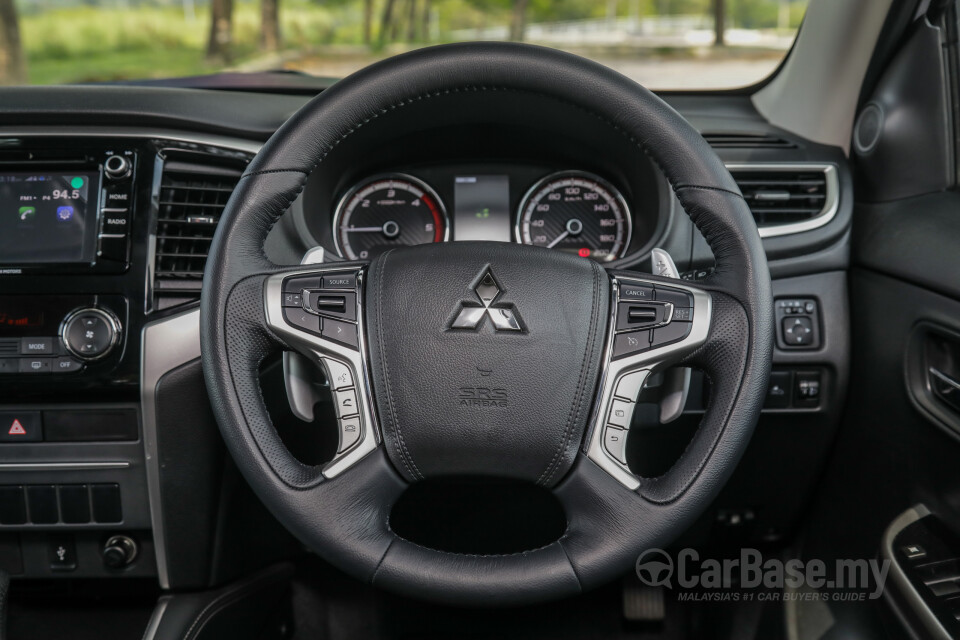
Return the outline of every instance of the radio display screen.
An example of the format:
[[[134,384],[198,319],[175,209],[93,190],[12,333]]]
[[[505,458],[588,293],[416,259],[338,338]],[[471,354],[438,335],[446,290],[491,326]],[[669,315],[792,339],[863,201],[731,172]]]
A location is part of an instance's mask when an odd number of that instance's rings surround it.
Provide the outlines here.
[[[15,265],[29,264],[94,263],[96,249],[98,213],[97,209],[100,175],[98,171],[82,170],[74,173],[26,172],[0,172],[0,264]]]

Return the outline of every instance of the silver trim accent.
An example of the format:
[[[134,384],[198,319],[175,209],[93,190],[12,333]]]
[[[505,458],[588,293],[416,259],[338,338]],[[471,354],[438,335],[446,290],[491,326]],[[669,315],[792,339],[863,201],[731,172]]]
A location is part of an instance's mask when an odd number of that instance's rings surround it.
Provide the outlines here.
[[[172,600],[173,596],[161,596],[156,603],[141,640],[155,640],[158,631],[169,602]]]
[[[926,604],[906,575],[894,555],[893,550],[894,541],[897,535],[908,526],[931,514],[924,504],[917,504],[902,513],[890,523],[884,533],[882,539],[881,552],[882,558],[890,561],[891,573],[894,582],[906,600],[912,611],[921,621],[931,638],[947,640],[953,637],[943,626]]]
[[[818,215],[808,220],[780,225],[758,227],[760,238],[766,238],[784,236],[813,230],[824,226],[834,219],[839,209],[840,193],[838,171],[834,164],[810,163],[726,163],[726,168],[732,174],[737,171],[768,171],[772,172],[821,171],[825,174],[825,198],[823,208]]]
[[[613,302],[607,330],[607,337],[600,383],[600,393],[591,418],[584,447],[587,456],[627,488],[633,491],[639,487],[639,479],[624,465],[615,460],[603,447],[604,429],[618,382],[626,374],[643,371],[649,375],[686,355],[704,343],[708,337],[712,314],[712,297],[706,292],[678,282],[670,282],[669,287],[686,291],[694,296],[694,317],[689,335],[681,341],[613,361],[613,344],[616,333],[617,311],[620,301],[619,290],[621,283],[654,286],[658,283],[638,277],[617,275],[611,277],[611,294]]]
[[[56,470],[60,471],[65,470],[103,470],[124,469],[130,467],[130,463],[125,461],[106,461],[104,462],[42,462],[20,463],[0,463],[0,472],[5,471],[45,471]]]
[[[141,353],[141,398],[146,476],[155,551],[160,586],[165,589],[170,588],[160,488],[160,469],[158,451],[156,409],[156,387],[161,378],[168,372],[201,356],[200,343],[200,309],[193,309],[183,313],[146,324],[142,330]]]
[[[667,250],[655,246],[651,251],[651,263],[652,273],[662,277],[676,279],[680,278],[679,272],[672,257]]]
[[[356,377],[354,384],[358,397],[362,399],[359,412],[362,419],[362,434],[359,441],[343,453],[339,453],[325,465],[322,472],[326,478],[336,477],[376,448],[382,440],[372,401],[372,386],[369,373],[363,309],[363,288],[365,273],[361,267],[345,267],[335,263],[322,267],[317,266],[270,276],[264,285],[264,307],[267,325],[290,345],[326,371],[324,358],[330,358],[348,363]],[[282,280],[292,277],[316,275],[340,271],[357,272],[357,326],[359,351],[298,329],[287,323],[283,318],[282,295]]]
[[[261,149],[262,143],[212,134],[197,134],[165,129],[140,129],[129,127],[82,127],[52,126],[43,127],[0,128],[0,137],[55,137],[59,139],[66,137],[94,137],[169,141],[205,145],[230,149],[255,154]]]
[[[624,242],[618,255],[605,262],[612,262],[625,257],[632,241],[633,221],[633,214],[621,192],[608,181],[594,174],[578,170],[563,170],[546,175],[533,184],[526,192],[521,200],[516,216],[516,222],[514,228],[516,243],[525,244],[521,230],[521,225],[524,218],[524,212],[531,196],[549,182],[566,177],[578,177],[594,181],[609,191],[622,207],[627,229]]]
[[[448,242],[450,238],[451,225],[445,204],[433,188],[426,184],[423,180],[408,174],[391,172],[391,173],[378,174],[365,178],[349,188],[337,203],[332,222],[332,233],[335,250],[340,257],[352,260],[358,259],[347,256],[341,243],[339,231],[340,223],[347,202],[363,188],[374,182],[395,179],[408,182],[421,189],[434,198],[438,205],[443,218],[444,226],[444,233],[443,242]]]
[[[84,362],[90,362],[102,359],[111,353],[120,341],[122,334],[122,326],[118,318],[111,311],[98,307],[79,307],[68,313],[62,321],[58,330],[58,337],[63,348],[70,354]],[[91,313],[99,316],[113,332],[110,343],[104,351],[99,354],[92,356],[77,353],[70,345],[65,336],[71,322],[79,315],[87,313]]]

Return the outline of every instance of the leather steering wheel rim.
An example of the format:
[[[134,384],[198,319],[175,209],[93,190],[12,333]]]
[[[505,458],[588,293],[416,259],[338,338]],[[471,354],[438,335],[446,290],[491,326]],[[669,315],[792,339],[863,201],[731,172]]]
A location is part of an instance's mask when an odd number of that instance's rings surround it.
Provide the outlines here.
[[[456,604],[518,604],[568,596],[602,584],[630,568],[643,550],[666,546],[689,526],[720,490],[746,448],[761,409],[771,365],[773,337],[773,305],[768,267],[754,220],[732,177],[707,143],[679,114],[650,92],[604,66],[555,50],[518,44],[474,43],[430,47],[383,61],[336,83],[293,115],[264,146],[243,175],[222,216],[207,261],[201,299],[201,341],[205,379],[213,410],[230,453],[259,498],[294,535],[331,563],[364,580],[398,592]],[[618,129],[661,169],[682,206],[710,244],[717,262],[712,276],[695,285],[712,299],[708,339],[675,363],[701,368],[712,382],[712,393],[702,424],[678,463],[660,478],[640,478],[630,491],[592,460],[585,446],[571,447],[569,470],[550,485],[568,517],[565,535],[545,547],[507,555],[468,555],[427,549],[396,535],[389,527],[390,509],[409,482],[379,445],[335,478],[325,477],[321,469],[300,463],[285,449],[268,415],[258,384],[258,367],[267,356],[290,345],[265,317],[269,279],[298,270],[272,264],[262,249],[269,230],[299,195],[309,174],[333,150],[367,122],[445,95],[464,92],[532,93],[576,106]]]

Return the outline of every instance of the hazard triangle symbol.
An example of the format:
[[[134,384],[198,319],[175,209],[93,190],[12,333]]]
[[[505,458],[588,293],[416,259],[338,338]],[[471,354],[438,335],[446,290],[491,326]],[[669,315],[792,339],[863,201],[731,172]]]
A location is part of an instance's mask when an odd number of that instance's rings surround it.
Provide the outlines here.
[[[26,431],[18,419],[14,419],[14,420],[8,432],[9,435],[25,435]]]

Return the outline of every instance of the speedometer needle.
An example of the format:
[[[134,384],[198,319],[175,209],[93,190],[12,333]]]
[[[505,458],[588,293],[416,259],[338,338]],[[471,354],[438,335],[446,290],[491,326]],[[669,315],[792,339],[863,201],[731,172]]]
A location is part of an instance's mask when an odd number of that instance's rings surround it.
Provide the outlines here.
[[[383,232],[383,226],[377,226],[375,227],[347,227],[346,230],[348,232]]]
[[[570,235],[570,230],[566,230],[548,244],[546,248],[552,248],[556,246],[560,242]]]

